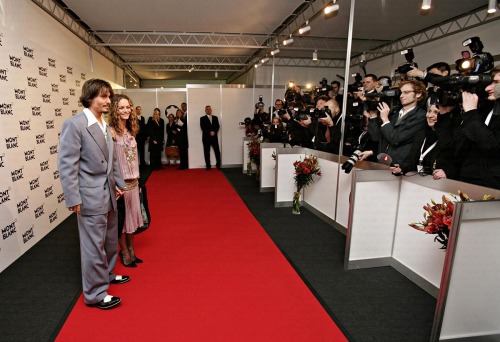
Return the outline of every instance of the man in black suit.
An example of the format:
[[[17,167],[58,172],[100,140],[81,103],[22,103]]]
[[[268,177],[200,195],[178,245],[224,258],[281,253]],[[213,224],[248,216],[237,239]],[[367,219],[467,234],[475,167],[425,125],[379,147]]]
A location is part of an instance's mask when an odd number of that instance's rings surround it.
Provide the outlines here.
[[[136,137],[137,144],[140,163],[141,167],[146,165],[144,154],[145,156],[145,142],[147,138],[147,129],[145,119],[142,115],[142,107],[137,105],[136,110],[137,117],[139,128],[139,130]]]
[[[221,165],[221,160],[218,139],[217,134],[220,127],[219,122],[217,116],[212,116],[212,109],[210,105],[207,105],[205,108],[206,115],[200,118],[200,125],[202,132],[202,139],[204,150],[204,154],[206,165],[206,170],[210,170],[211,166],[210,155],[210,147],[213,147],[216,159],[216,166],[219,170]]]
[[[416,133],[426,128],[426,112],[419,106],[425,101],[426,95],[425,85],[421,82],[416,80],[411,80],[400,83],[400,89],[401,93],[400,97],[401,105],[391,109],[385,102],[379,103],[377,108],[380,114],[380,122],[376,114],[369,114],[368,132],[372,140],[378,142],[378,152],[387,154],[392,157],[393,164],[401,164],[409,153]],[[363,151],[361,155],[362,160],[374,154],[374,151]]]
[[[478,106],[478,95],[465,91],[462,93],[463,103],[463,111],[460,115],[460,129],[463,135],[464,144],[460,151],[463,156],[462,163],[460,169],[460,180],[466,182],[497,189],[500,189],[500,90],[498,84],[500,84],[500,66],[496,66],[491,70],[492,83],[486,87],[488,103]]]

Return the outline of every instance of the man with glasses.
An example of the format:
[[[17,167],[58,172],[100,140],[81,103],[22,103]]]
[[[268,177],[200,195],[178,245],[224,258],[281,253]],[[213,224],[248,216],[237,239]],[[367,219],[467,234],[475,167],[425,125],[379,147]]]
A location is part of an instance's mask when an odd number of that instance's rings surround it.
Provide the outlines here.
[[[401,164],[410,151],[414,138],[416,133],[424,129],[426,125],[426,111],[420,107],[425,102],[426,96],[426,90],[425,86],[422,82],[415,80],[409,80],[401,83],[399,87],[401,93],[400,98],[401,106],[397,106],[391,109],[385,102],[379,103],[377,108],[380,115],[380,121],[377,115],[371,114],[368,123],[368,132],[372,140],[378,142],[379,152],[388,154],[392,159],[392,164]],[[363,160],[374,154],[374,151],[362,151],[361,158]]]

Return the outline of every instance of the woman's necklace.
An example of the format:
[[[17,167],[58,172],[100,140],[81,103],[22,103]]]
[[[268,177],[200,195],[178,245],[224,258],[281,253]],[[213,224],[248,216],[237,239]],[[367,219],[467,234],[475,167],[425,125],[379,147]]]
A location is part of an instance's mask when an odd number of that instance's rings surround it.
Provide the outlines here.
[[[127,130],[124,130],[123,138],[124,144],[124,148],[125,154],[127,161],[131,167],[133,167],[135,163],[136,155],[136,150],[137,146],[132,146],[131,143],[133,139],[131,135],[129,134]]]

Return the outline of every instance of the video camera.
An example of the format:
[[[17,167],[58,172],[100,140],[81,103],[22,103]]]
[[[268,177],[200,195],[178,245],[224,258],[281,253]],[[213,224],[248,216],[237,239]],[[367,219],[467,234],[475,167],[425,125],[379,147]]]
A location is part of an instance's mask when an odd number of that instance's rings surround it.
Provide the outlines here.
[[[456,69],[461,73],[448,76],[431,76],[429,80],[431,83],[439,87],[439,88],[430,94],[431,103],[446,106],[456,105],[462,102],[461,92],[465,90],[469,92],[478,94],[485,90],[483,88],[492,83],[492,79],[488,72],[494,67],[493,58],[490,53],[482,51],[483,45],[478,37],[473,37],[464,41],[463,45],[469,47],[474,54],[472,58],[463,58],[456,61]],[[467,56],[466,52],[462,52],[462,56]]]
[[[250,126],[252,121],[250,117],[246,117],[243,122],[239,122],[239,125],[242,126]]]
[[[473,37],[466,40],[462,43],[465,48],[466,45],[470,49],[473,54],[471,58],[469,51],[462,51],[462,56],[463,58],[456,61],[456,70],[465,75],[476,75],[488,72],[493,68],[494,64],[494,60],[491,54],[487,52],[483,52],[484,47],[479,37]]]
[[[407,61],[405,64],[401,65],[397,68],[396,67],[395,72],[401,74],[405,74],[411,70],[412,70],[412,66],[413,67],[417,68],[418,67],[417,63],[413,62],[414,56],[413,50],[414,49],[411,48],[401,51]]]

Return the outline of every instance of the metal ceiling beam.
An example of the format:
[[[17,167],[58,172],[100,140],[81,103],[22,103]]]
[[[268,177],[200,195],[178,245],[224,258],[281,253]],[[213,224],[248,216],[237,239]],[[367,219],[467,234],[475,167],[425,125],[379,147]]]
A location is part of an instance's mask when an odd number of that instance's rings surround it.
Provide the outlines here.
[[[102,41],[102,43],[94,43],[98,46],[115,46],[138,47],[186,47],[233,48],[259,49],[267,47],[261,45],[270,35],[244,34],[203,33],[160,32],[127,32],[93,31]]]
[[[365,52],[364,60],[369,61],[384,57],[403,50],[443,38],[459,32],[479,26],[500,19],[500,14],[488,14],[486,11],[487,5],[476,10],[450,20],[428,28],[392,42],[387,43]],[[351,66],[356,66],[361,62],[362,56],[359,54],[351,59]]]

